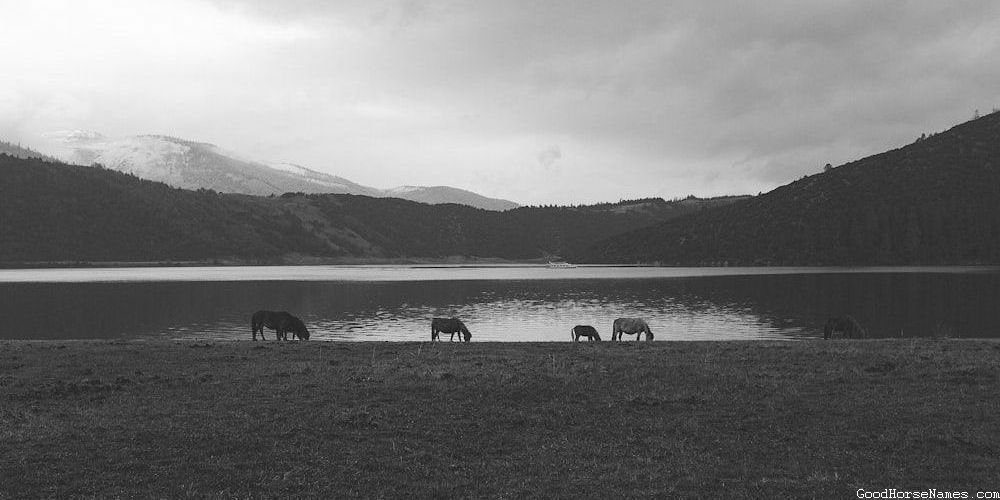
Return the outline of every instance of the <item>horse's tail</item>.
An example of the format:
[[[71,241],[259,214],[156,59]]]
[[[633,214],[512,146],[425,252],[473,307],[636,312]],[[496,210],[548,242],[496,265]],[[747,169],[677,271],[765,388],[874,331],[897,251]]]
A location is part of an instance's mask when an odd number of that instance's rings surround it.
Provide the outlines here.
[[[832,335],[834,326],[834,322],[835,320],[831,318],[827,320],[826,324],[824,326],[824,340],[830,339]]]

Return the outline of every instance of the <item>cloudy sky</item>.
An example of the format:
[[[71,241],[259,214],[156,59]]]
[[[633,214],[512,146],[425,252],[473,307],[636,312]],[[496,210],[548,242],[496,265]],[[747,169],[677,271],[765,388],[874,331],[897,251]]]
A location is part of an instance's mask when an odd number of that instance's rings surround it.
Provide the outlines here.
[[[912,142],[920,133],[939,131],[1000,106],[1000,1],[773,1],[405,0],[401,1],[251,0],[0,0],[0,139],[31,144],[49,130],[82,129],[110,135],[163,134],[212,143],[256,159],[297,163],[376,187],[446,184],[527,204],[574,204],[642,197],[757,193],[839,164]]]

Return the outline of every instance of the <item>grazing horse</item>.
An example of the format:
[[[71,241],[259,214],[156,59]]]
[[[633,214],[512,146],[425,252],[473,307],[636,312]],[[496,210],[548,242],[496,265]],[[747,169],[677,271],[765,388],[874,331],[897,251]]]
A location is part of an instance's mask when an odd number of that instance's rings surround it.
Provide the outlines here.
[[[253,313],[251,323],[253,338],[255,342],[259,331],[262,340],[265,340],[264,331],[264,327],[275,330],[277,340],[288,340],[287,333],[291,331],[293,338],[297,337],[301,340],[308,340],[310,336],[309,332],[303,322],[298,318],[285,311],[278,312],[262,310]]]
[[[868,336],[867,331],[851,316],[845,316],[841,317],[828,319],[824,327],[824,339],[830,339],[835,332],[841,332],[844,338],[864,338]]]
[[[580,337],[587,337],[588,341],[600,341],[602,340],[597,330],[593,326],[587,325],[576,325],[571,331],[571,337],[576,341],[578,341]]]
[[[613,321],[612,341],[621,340],[621,333],[632,334],[636,334],[636,341],[640,340],[641,333],[645,332],[647,341],[652,341],[654,336],[646,321],[640,318],[619,318]]]
[[[432,336],[431,341],[439,340],[439,332],[447,333],[451,333],[451,341],[454,341],[455,333],[461,332],[465,342],[469,342],[471,338],[471,334],[463,322],[456,318],[432,318],[431,331]],[[462,340],[460,335],[460,341]]]

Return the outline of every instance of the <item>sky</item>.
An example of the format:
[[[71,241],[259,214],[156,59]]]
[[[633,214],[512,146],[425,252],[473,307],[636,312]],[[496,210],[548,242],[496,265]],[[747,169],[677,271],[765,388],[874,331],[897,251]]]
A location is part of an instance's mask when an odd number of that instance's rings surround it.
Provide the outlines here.
[[[621,0],[336,1],[332,0],[0,0],[0,140],[39,145],[47,132],[80,129],[115,137],[155,133],[214,144],[257,160],[294,163],[379,188],[407,185],[448,185],[528,205],[577,204],[640,198],[755,194],[844,163],[913,142],[920,134],[937,132],[1000,107],[1000,1]]]

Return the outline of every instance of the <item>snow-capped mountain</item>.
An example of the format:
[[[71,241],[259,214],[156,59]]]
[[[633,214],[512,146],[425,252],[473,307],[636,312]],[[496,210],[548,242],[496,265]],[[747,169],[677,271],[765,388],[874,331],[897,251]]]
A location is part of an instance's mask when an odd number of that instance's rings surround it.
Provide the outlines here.
[[[384,190],[358,184],[344,178],[312,170],[302,166],[289,163],[267,163],[248,159],[210,144],[157,135],[146,135],[112,139],[97,133],[76,130],[55,132],[46,135],[47,143],[41,148],[44,152],[68,162],[85,165],[99,164],[105,167],[186,189],[210,189],[221,192],[266,195],[291,192],[352,194],[380,197],[396,197],[430,204],[455,203],[491,210],[504,210],[517,207],[513,202],[485,197],[469,191],[443,186],[428,187],[408,186]]]

